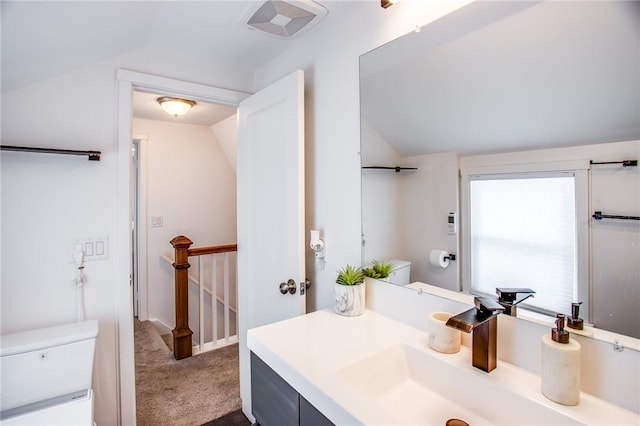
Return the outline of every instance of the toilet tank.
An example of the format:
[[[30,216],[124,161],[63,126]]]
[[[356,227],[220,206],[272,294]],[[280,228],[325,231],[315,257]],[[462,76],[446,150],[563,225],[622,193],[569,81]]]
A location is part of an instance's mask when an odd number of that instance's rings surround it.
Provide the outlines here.
[[[2,411],[84,390],[91,389],[92,376],[96,337],[98,333],[98,321],[93,320],[3,335],[0,340],[1,404]]]
[[[390,261],[393,265],[392,271],[389,276],[389,282],[396,284],[402,285],[406,285],[410,283],[410,272],[411,262],[405,260],[391,259]]]

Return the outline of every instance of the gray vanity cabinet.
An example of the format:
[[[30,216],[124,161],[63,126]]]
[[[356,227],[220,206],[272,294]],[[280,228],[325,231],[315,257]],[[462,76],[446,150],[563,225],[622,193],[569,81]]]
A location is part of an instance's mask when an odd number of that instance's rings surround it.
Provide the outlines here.
[[[299,396],[300,422],[300,426],[334,426],[334,424],[328,419],[301,395]]]
[[[258,425],[263,426],[333,426],[331,422],[263,361],[251,351],[251,388],[252,412]]]

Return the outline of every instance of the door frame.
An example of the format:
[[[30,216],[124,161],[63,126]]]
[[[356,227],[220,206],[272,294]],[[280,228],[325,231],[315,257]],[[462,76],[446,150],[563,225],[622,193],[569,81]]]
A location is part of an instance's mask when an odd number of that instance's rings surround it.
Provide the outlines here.
[[[148,319],[148,306],[147,243],[147,159],[148,135],[141,134],[132,136],[132,156],[137,167],[136,173],[132,175],[131,187],[132,193],[132,232],[133,236],[132,245],[132,256],[133,304],[132,310],[141,322]],[[134,149],[137,142],[137,150]]]
[[[132,103],[133,91],[151,92],[238,107],[241,101],[250,95],[246,93],[126,70],[118,69],[116,79],[117,98],[116,103],[116,139],[114,149],[116,165],[116,179],[115,184],[116,204],[114,262],[116,289],[116,305],[117,309],[116,324],[117,343],[115,356],[118,370],[116,380],[118,419],[119,425],[136,425],[136,419],[134,342],[133,337],[133,298],[131,281],[132,265],[131,229],[132,213],[132,165],[131,150],[133,141],[132,136]]]

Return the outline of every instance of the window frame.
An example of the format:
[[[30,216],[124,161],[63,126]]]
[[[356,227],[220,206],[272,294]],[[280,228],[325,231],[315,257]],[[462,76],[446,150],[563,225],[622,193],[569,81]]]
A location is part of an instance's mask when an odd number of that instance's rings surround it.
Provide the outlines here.
[[[470,223],[471,219],[470,204],[470,181],[476,179],[497,179],[549,177],[569,173],[574,176],[575,189],[576,259],[577,302],[582,300],[581,316],[590,322],[591,305],[589,255],[590,234],[589,227],[589,177],[588,173],[590,166],[588,160],[574,161],[501,165],[494,165],[464,168],[460,169],[461,182],[460,195],[460,205],[462,219],[460,223],[461,253],[461,285],[464,292],[471,294],[471,248]],[[570,313],[572,307],[568,305],[562,313]]]

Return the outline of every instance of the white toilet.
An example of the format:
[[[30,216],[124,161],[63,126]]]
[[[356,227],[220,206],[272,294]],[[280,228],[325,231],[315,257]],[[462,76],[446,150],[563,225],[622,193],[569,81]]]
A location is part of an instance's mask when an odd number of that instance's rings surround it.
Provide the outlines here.
[[[388,281],[394,284],[402,285],[406,285],[410,283],[410,274],[411,262],[405,260],[391,259],[390,261],[393,265],[392,272],[390,273]]]
[[[1,336],[0,346],[1,386],[1,402],[0,425],[12,426],[17,425],[74,425],[93,426],[93,396],[91,387],[96,338],[98,333],[98,321],[92,320],[16,333]]]

